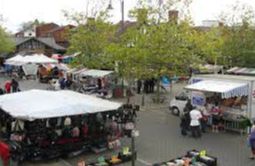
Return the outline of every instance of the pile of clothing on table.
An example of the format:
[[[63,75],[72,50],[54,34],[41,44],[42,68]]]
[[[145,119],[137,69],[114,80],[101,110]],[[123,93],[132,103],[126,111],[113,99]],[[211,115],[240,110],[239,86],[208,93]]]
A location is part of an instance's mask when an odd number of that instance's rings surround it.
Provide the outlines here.
[[[217,166],[217,158],[206,154],[206,151],[203,151],[191,150],[187,152],[187,154],[181,157],[164,162],[153,164],[153,166]]]

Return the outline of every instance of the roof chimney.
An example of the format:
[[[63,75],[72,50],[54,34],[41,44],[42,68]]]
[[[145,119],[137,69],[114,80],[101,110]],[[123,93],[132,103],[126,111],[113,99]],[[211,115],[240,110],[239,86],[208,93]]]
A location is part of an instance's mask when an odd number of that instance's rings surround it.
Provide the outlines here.
[[[170,10],[168,13],[169,22],[172,22],[176,24],[178,23],[178,16],[179,12],[176,10]]]

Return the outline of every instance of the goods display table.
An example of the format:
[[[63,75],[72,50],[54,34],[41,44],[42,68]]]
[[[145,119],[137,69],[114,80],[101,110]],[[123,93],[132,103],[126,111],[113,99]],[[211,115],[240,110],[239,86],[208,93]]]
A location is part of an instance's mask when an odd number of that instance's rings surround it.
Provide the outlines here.
[[[217,158],[206,154],[206,151],[203,151],[191,150],[187,152],[187,154],[181,157],[164,162],[153,164],[153,166],[217,166]]]
[[[247,119],[231,119],[223,118],[223,119],[225,130],[228,130],[240,132],[240,134],[242,134],[246,132],[246,129],[249,125],[247,121]]]

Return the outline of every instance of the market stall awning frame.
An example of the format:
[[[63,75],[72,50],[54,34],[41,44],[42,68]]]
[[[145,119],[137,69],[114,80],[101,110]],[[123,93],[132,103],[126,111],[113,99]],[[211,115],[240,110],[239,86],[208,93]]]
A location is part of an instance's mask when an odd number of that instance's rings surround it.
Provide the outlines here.
[[[17,93],[7,94],[0,96],[0,108],[4,111],[9,114],[13,117],[19,119],[32,121],[36,119],[45,119],[50,118],[70,116],[86,114],[90,114],[99,112],[112,111],[119,109],[123,105],[120,103],[114,102],[87,95],[82,94],[75,92],[67,90],[59,91],[35,90],[26,91]]]
[[[104,77],[109,75],[113,73],[114,73],[114,71],[108,70],[100,70],[90,69],[88,70],[83,71],[79,74],[82,76],[89,76],[97,78]]]
[[[212,80],[202,80],[202,81],[192,84],[186,86],[185,89],[196,91],[211,92],[220,93],[222,94],[222,98],[229,98],[239,96],[247,96],[248,94],[249,88],[247,83],[233,82],[228,81]]]

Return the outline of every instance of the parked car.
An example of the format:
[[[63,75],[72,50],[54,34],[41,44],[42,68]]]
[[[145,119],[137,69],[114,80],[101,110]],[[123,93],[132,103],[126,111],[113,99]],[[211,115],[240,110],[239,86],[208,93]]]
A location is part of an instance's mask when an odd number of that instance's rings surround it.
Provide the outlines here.
[[[172,99],[169,104],[169,108],[173,115],[174,115],[178,116],[183,114],[183,111],[185,106],[187,102],[190,97],[190,92],[186,91],[183,91],[181,92]]]

